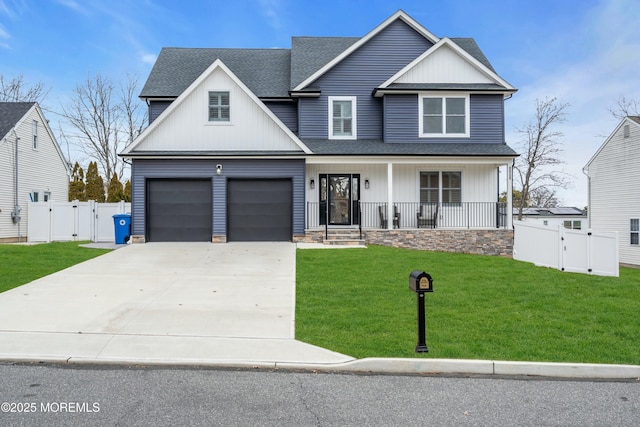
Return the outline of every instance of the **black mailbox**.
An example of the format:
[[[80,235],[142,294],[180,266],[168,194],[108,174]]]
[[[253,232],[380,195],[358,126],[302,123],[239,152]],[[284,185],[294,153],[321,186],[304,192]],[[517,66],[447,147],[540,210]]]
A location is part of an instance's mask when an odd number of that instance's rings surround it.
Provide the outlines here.
[[[409,287],[412,291],[420,293],[425,292],[433,292],[433,280],[431,276],[423,271],[415,270],[410,273],[409,282]]]

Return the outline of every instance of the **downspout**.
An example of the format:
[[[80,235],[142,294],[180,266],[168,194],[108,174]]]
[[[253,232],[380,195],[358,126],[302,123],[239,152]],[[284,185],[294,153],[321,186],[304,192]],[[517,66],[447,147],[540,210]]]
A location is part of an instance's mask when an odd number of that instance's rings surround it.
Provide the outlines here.
[[[14,180],[14,209],[11,215],[13,223],[18,225],[18,241],[21,242],[21,237],[20,222],[21,218],[20,215],[21,209],[19,205],[19,192],[18,194],[19,186],[19,154],[18,156],[19,142],[20,138],[18,137],[14,127],[12,130],[15,138],[15,166],[14,171],[15,175]]]
[[[592,228],[591,219],[591,181],[590,177],[588,173],[585,169],[588,167],[586,166],[582,168],[583,175],[584,173],[587,178],[588,191],[587,208],[587,212],[588,228],[590,229]]]

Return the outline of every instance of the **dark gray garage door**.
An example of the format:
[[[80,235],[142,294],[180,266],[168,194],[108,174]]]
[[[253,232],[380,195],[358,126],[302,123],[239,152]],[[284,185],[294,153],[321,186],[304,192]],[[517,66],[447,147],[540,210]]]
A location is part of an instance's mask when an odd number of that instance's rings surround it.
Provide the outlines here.
[[[292,183],[290,179],[239,179],[228,181],[227,195],[228,213],[227,221],[228,227],[227,240],[232,241],[292,241]]]
[[[149,179],[147,183],[147,204],[146,209],[147,215],[147,241],[212,241],[212,188],[210,179],[197,180],[193,179]]]

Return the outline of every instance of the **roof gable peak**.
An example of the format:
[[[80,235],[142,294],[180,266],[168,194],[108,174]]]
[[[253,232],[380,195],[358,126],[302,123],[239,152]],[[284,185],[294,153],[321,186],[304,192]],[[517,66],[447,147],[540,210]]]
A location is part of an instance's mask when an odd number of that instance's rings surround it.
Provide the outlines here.
[[[392,15],[356,42],[349,47],[343,52],[295,87],[292,91],[300,91],[313,82],[347,57],[385,29],[395,21],[400,20],[406,24],[424,37],[434,43],[438,43],[440,39],[412,18],[403,10],[399,10]]]

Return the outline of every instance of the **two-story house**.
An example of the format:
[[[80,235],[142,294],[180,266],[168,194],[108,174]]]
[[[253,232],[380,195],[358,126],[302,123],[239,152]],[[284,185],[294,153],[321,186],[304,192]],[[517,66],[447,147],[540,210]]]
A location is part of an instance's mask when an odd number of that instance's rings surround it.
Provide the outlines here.
[[[40,106],[35,102],[0,102],[0,242],[26,241],[27,236],[28,212],[28,202],[49,201],[66,201],[68,196],[68,187],[71,171]]]
[[[640,266],[640,116],[628,116],[623,119],[599,148],[583,169],[588,177],[589,199],[588,211],[589,215],[589,228],[600,231],[614,232],[618,233],[619,255],[620,263],[627,265]]]
[[[293,37],[290,49],[163,48],[139,96],[148,103],[150,126],[121,154],[132,161],[132,230],[134,241],[200,240],[205,241],[322,241],[347,230],[368,242],[441,250],[504,254],[512,248],[511,206],[499,202],[499,168],[505,169],[509,178],[516,153],[505,143],[504,102],[517,90],[498,75],[473,39],[438,37],[400,10],[363,37]]]

